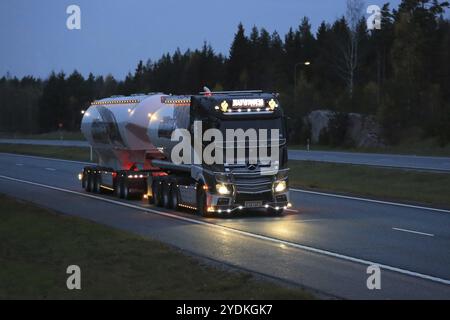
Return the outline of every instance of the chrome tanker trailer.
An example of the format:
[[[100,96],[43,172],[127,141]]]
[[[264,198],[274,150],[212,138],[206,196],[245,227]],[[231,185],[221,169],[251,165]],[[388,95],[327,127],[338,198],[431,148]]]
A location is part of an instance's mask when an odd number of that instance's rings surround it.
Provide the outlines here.
[[[215,213],[228,214],[248,209],[261,209],[280,214],[289,206],[287,155],[285,120],[276,95],[258,91],[208,92],[190,96],[174,96],[161,93],[151,93],[146,95],[116,96],[92,102],[82,119],[81,130],[98,157],[98,165],[87,166],[79,176],[83,188],[90,192],[111,192],[119,198],[142,197],[158,206],[175,209],[181,207],[193,209],[202,215]],[[231,145],[227,135],[230,130],[247,133],[251,128],[264,134],[257,137],[258,145],[251,144],[250,134],[239,141],[238,136],[232,136]],[[224,155],[217,161],[203,161],[204,151],[214,149],[211,154],[215,156],[218,150],[227,154],[231,151],[231,158]],[[261,156],[256,150],[261,144],[274,151],[276,159]],[[207,143],[202,134],[209,135],[208,130],[214,133]],[[275,138],[267,132],[273,129],[277,132]]]

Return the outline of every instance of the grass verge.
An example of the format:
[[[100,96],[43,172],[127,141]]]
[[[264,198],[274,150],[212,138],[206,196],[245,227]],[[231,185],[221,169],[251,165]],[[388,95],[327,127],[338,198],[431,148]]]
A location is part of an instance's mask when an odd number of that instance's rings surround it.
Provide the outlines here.
[[[362,148],[350,147],[347,148],[343,147],[335,147],[319,145],[314,145],[310,146],[311,151],[325,151],[344,152],[367,153],[392,154],[427,156],[431,156],[450,157],[450,144],[443,147],[439,146],[435,139],[429,138],[427,139],[416,139],[396,145],[375,148],[361,147]],[[290,145],[289,148],[295,150],[306,150],[306,145]]]
[[[440,206],[450,207],[450,174],[440,173],[433,173],[355,165],[326,163],[307,161],[290,161],[289,166],[291,169],[289,175],[291,187],[295,186],[326,191],[339,192],[385,199],[409,201],[430,204]]]
[[[161,243],[114,229],[78,218],[58,214],[26,202],[22,202],[0,195],[0,299],[189,299],[307,299],[313,296],[301,290],[258,278],[246,273],[216,268]],[[74,264],[81,267],[81,290],[68,290],[66,286],[67,275],[66,270],[68,266]]]
[[[20,154],[38,156],[46,157],[63,159],[68,160],[85,161],[89,161],[89,155],[90,151],[89,148],[79,147],[69,147],[47,146],[36,145],[16,144],[0,144],[0,152]],[[94,162],[95,160],[95,152],[94,154]]]
[[[39,134],[24,134],[18,133],[14,134],[2,132],[0,134],[0,138],[9,139],[20,139],[43,140],[85,140],[83,134],[79,131],[75,132],[67,131],[56,131],[52,132]]]

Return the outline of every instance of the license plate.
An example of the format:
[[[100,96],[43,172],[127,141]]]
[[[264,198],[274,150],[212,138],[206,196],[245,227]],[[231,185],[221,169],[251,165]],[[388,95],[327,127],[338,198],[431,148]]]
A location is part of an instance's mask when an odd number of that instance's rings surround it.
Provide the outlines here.
[[[245,203],[245,207],[249,208],[262,207],[263,203],[262,201],[246,201]]]

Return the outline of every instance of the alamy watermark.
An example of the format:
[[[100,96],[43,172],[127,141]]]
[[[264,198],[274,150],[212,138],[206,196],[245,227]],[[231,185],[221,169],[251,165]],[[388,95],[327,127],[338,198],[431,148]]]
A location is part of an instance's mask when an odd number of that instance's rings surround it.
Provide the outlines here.
[[[380,290],[381,288],[381,270],[379,266],[377,265],[371,265],[367,267],[366,273],[370,275],[367,279],[366,284],[367,288],[370,290]]]
[[[80,30],[81,28],[81,10],[79,6],[77,5],[69,5],[66,10],[66,13],[69,15],[66,21],[66,25],[67,29],[72,30]]]
[[[368,5],[366,13],[371,15],[366,20],[368,30],[380,30],[381,28],[381,23],[382,15],[380,7],[377,5]]]
[[[67,267],[66,272],[66,273],[70,275],[67,279],[66,281],[66,285],[69,290],[81,290],[81,270],[79,266],[77,265],[71,265]]]
[[[205,164],[209,165],[218,164],[242,164],[250,166],[255,169],[259,167],[259,171],[261,175],[271,175],[279,171],[280,157],[279,151],[280,145],[280,129],[258,129],[250,128],[244,131],[244,129],[225,129],[225,137],[221,130],[213,128],[208,129],[203,132],[202,128],[203,126],[202,121],[194,121],[193,128],[194,135],[193,140],[190,131],[186,129],[178,128],[173,131],[171,137],[171,141],[178,142],[172,149],[171,154],[171,159],[174,164]],[[204,142],[209,142],[205,147]]]

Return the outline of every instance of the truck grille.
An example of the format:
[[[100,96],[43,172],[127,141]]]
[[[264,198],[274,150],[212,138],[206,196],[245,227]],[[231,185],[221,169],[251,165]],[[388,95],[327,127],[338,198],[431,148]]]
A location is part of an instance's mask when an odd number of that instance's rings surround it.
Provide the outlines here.
[[[235,183],[237,193],[247,193],[252,194],[266,192],[272,192],[272,176],[267,176],[256,174],[250,175],[241,174],[243,175],[238,175],[234,176],[234,185]]]
[[[243,204],[247,201],[256,201],[261,200],[265,202],[271,202],[273,201],[273,197],[272,192],[264,192],[257,195],[248,194],[244,193],[237,193],[235,203],[242,204]]]

